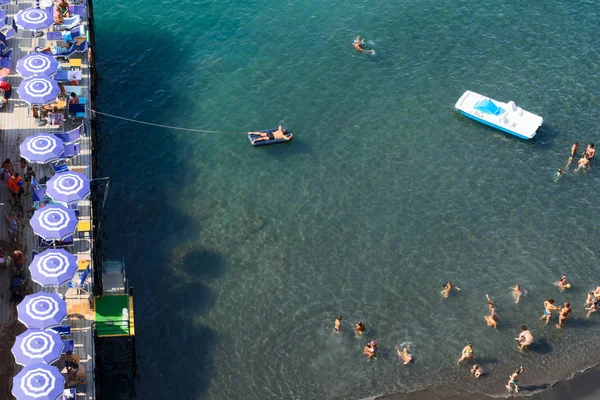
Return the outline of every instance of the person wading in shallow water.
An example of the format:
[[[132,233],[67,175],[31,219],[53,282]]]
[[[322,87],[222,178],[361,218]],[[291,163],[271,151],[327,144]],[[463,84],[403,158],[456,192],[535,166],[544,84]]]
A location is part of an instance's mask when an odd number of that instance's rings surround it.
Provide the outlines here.
[[[341,333],[341,326],[342,316],[338,316],[335,321],[333,331],[333,333],[337,334]]]
[[[494,328],[497,328],[497,323],[499,318],[495,308],[494,302],[491,299],[488,294],[486,294],[486,298],[488,302],[488,306],[490,310],[490,315],[486,317],[485,318],[487,325]]]
[[[570,314],[572,310],[569,302],[565,302],[563,307],[560,309],[559,316],[559,323],[555,325],[558,328],[564,328],[564,325]]]
[[[530,347],[530,346],[533,342],[533,337],[530,331],[528,330],[526,325],[521,325],[520,330],[521,328],[521,333],[520,333],[518,338],[515,338],[515,340],[519,341],[519,350],[523,351],[525,349]]]
[[[523,367],[520,367],[520,368],[516,370],[509,376],[509,380],[507,385],[506,386],[506,387],[510,393],[514,390],[515,393],[518,393],[518,389],[519,375],[524,371]]]
[[[521,288],[520,285],[517,285],[513,288],[512,293],[513,299],[515,303],[515,304],[519,303],[520,299],[524,292]]]
[[[365,329],[364,323],[362,321],[358,321],[355,327],[355,332],[357,336],[361,336],[364,333]]]
[[[405,365],[409,364],[413,359],[412,355],[410,354],[409,353],[407,348],[405,347],[403,347],[402,353],[396,345],[395,349],[399,357],[403,360],[404,364]]]
[[[366,356],[367,355],[369,360],[375,357],[376,346],[376,342],[374,341],[372,341],[364,347],[363,352]]]
[[[474,349],[472,344],[468,342],[467,346],[463,347],[462,354],[460,358],[457,363],[457,364],[461,364],[465,359],[472,361],[474,360]]]
[[[540,320],[545,319],[546,321],[546,325],[549,323],[552,316],[552,311],[557,310],[558,310],[558,307],[554,306],[555,299],[549,299],[544,302],[544,309],[545,307],[544,313],[540,318]]]

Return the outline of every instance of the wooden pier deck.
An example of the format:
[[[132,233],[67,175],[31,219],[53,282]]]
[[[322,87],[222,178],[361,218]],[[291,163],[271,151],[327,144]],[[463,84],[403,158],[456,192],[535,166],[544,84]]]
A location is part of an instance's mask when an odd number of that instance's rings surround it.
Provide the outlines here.
[[[82,119],[73,120],[68,118],[65,111],[65,121],[64,126],[53,125],[37,126],[27,103],[19,99],[17,88],[22,79],[16,72],[16,62],[38,46],[46,46],[46,35],[40,38],[34,38],[31,31],[19,30],[15,36],[8,40],[8,45],[12,50],[11,72],[6,80],[12,87],[12,96],[8,101],[8,105],[0,110],[0,161],[10,158],[16,172],[22,173],[19,163],[20,158],[19,145],[28,136],[41,132],[62,132],[75,128],[81,124]],[[87,375],[87,384],[76,386],[78,399],[95,399],[93,339],[91,329],[94,318],[92,294],[68,288],[64,285],[59,288],[46,288],[45,291],[63,293],[67,302],[69,316],[64,323],[72,326],[71,338],[75,343],[75,353],[79,356],[81,364],[85,367]],[[8,252],[19,249],[25,254],[25,265],[28,266],[32,259],[32,251],[37,250],[37,239],[33,232],[29,223],[32,198],[31,193],[24,195],[20,205],[11,204],[9,191],[5,185],[0,185],[0,212],[3,226],[0,230],[0,246]],[[25,330],[24,326],[17,321],[16,303],[11,300],[9,285],[11,270],[4,266],[0,272],[0,357],[3,361],[0,366],[0,398],[5,399],[13,398],[11,394],[12,380],[21,367],[16,364],[10,351],[16,336]],[[88,135],[80,139],[81,150],[79,155],[72,158],[67,163],[70,169],[83,172],[92,180],[92,138]],[[85,238],[79,238],[75,235],[74,244],[69,249],[84,263],[89,262],[92,268],[96,267],[92,255],[93,232],[89,232]],[[86,97],[88,106],[90,102],[90,71],[88,63],[88,52],[73,54],[71,60],[81,60],[82,79],[78,83],[82,91],[81,97]],[[17,214],[20,225],[20,232],[17,242],[10,242],[4,224],[4,216],[12,211]],[[34,1],[19,1],[18,6],[14,1],[2,7],[8,11],[9,23],[19,10],[34,7]],[[38,182],[42,182],[53,175],[53,169],[48,165],[33,164]],[[79,220],[90,220],[92,215],[91,201],[80,201],[79,206]],[[28,292],[33,293],[43,289],[28,279]],[[91,132],[88,117],[83,122],[87,124],[87,132]],[[69,69],[71,65],[67,62],[62,64],[62,68]],[[87,25],[87,11],[83,21]],[[62,359],[58,367],[62,369]]]

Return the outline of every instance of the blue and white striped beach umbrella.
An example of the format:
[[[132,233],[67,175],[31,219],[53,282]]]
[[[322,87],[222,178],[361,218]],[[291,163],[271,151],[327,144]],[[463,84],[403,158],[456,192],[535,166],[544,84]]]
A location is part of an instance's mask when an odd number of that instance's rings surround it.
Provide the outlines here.
[[[18,60],[16,68],[17,72],[24,78],[35,76],[43,76],[48,77],[55,73],[58,69],[59,64],[57,60],[51,55],[43,53],[32,53],[34,54],[29,54]]]
[[[42,163],[44,164],[58,159],[61,154],[64,153],[64,143],[60,138],[53,134],[41,133],[26,138],[20,145],[20,152],[21,156],[31,163]]]
[[[23,300],[17,306],[18,316],[18,320],[29,328],[40,329],[45,329],[60,325],[62,321],[67,315],[67,310],[66,303],[58,294],[42,292],[37,293],[25,296]]]
[[[64,345],[59,334],[55,331],[49,330],[29,329],[18,336],[11,350],[15,358],[16,363],[24,366],[42,363],[51,364],[60,358]]]
[[[35,255],[29,267],[32,280],[43,286],[58,286],[72,279],[77,269],[77,257],[63,249],[48,249],[43,252]]]
[[[31,77],[24,80],[18,86],[17,91],[21,99],[32,105],[36,105],[45,104],[55,99],[60,92],[60,89],[57,82],[46,77]]]
[[[56,366],[51,366],[44,364],[37,364],[25,367],[13,378],[13,383],[12,394],[19,400],[57,400],[63,393],[65,379]]]
[[[17,26],[23,29],[28,30],[36,30],[45,29],[52,25],[54,21],[53,16],[49,11],[43,9],[37,8],[27,8],[29,9],[22,10],[17,13],[15,17],[15,22]]]
[[[54,201],[68,204],[79,201],[86,197],[90,192],[90,180],[82,173],[70,171],[55,174],[47,183],[47,190],[46,192]]]
[[[62,240],[73,234],[77,225],[78,221],[74,211],[62,205],[56,204],[49,204],[35,211],[33,217],[29,220],[35,234],[41,237],[45,240]]]

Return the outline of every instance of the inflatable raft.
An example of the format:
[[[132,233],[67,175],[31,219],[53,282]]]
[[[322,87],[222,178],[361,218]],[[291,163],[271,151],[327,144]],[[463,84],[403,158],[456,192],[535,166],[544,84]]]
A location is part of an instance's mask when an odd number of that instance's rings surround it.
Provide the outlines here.
[[[268,135],[268,139],[257,141],[253,143],[254,139],[258,139],[262,137],[251,132],[248,133],[248,138],[251,144],[256,147],[261,146],[270,145],[280,143],[288,142],[292,140],[293,135],[286,127],[282,126],[282,129],[285,133],[287,139],[275,139],[273,133],[279,129],[274,127],[273,129],[257,131],[258,132],[265,133]]]

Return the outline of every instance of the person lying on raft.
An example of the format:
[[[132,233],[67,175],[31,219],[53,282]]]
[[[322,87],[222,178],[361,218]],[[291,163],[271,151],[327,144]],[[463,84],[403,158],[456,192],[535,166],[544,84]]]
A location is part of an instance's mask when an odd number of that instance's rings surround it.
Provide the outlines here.
[[[291,139],[291,136],[286,136],[287,132],[283,130],[282,126],[280,124],[278,130],[274,131],[275,132],[270,133],[272,135],[272,139],[269,135],[269,133],[262,132],[249,132],[249,134],[255,135],[261,137],[254,138],[252,141],[252,145],[256,142],[267,140],[272,140],[283,139],[287,141]]]
[[[361,40],[359,35],[353,42],[353,47],[357,50],[364,53],[371,53],[374,51],[372,50],[365,50],[364,47],[364,39]]]

